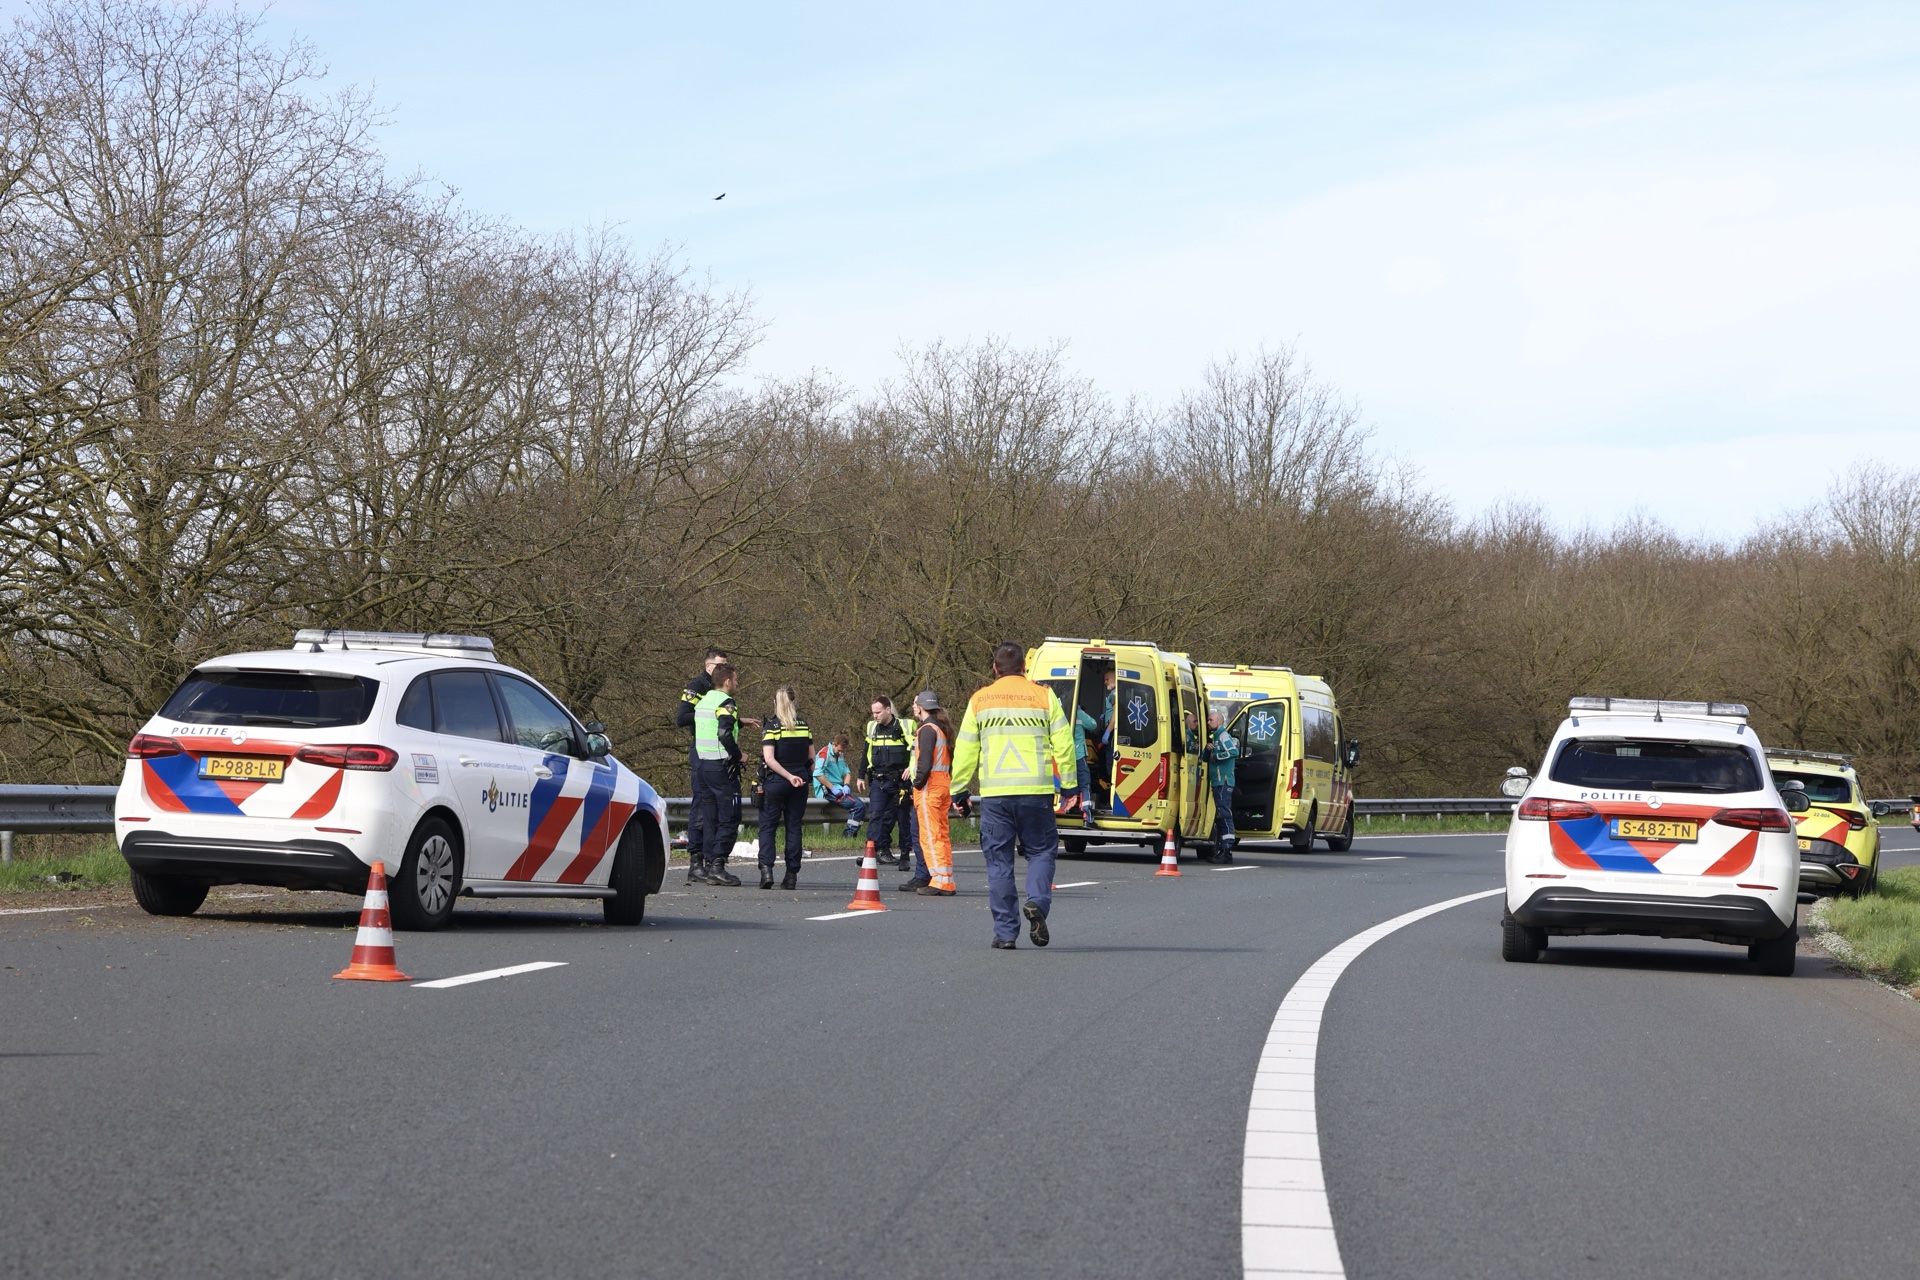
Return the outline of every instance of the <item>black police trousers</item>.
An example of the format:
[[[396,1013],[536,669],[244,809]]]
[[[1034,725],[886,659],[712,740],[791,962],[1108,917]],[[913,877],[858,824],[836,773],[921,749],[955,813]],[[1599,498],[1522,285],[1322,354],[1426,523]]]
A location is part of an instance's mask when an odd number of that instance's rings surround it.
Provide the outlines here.
[[[702,858],[709,865],[724,865],[737,841],[740,822],[740,802],[738,786],[738,766],[728,761],[701,760],[694,766],[692,781],[692,815],[690,826],[699,831],[703,837]]]

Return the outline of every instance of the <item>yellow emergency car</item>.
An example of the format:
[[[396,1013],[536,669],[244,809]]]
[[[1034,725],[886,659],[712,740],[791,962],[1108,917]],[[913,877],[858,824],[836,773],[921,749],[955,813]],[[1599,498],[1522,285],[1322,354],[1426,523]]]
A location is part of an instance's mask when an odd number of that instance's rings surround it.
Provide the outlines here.
[[[1800,890],[1807,893],[1858,896],[1876,889],[1881,834],[1847,755],[1773,748],[1767,752],[1767,762],[1777,789],[1797,783],[1806,793],[1811,807],[1794,816],[1800,852]]]
[[[1152,642],[1050,637],[1027,654],[1029,678],[1052,687],[1070,721],[1077,720],[1089,748],[1091,805],[1082,805],[1075,761],[1058,762],[1064,790],[1058,811],[1063,851],[1078,854],[1091,843],[1138,843],[1159,850],[1171,830],[1177,849],[1207,840],[1214,818],[1200,750],[1206,692],[1188,655],[1165,651]]]
[[[1350,848],[1353,836],[1351,773],[1359,758],[1359,743],[1346,737],[1332,690],[1323,679],[1275,666],[1201,664],[1199,670],[1211,709],[1220,709],[1227,729],[1239,744],[1233,821],[1239,842],[1286,839],[1296,851],[1309,850],[1318,834],[1334,852]]]

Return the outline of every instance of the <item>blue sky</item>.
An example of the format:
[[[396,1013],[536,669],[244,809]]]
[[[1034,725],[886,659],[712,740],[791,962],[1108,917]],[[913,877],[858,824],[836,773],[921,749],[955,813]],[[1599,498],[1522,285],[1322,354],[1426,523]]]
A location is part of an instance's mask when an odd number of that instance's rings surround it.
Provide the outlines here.
[[[824,368],[859,386],[888,374],[901,343],[1002,334],[1025,344],[1065,338],[1072,364],[1117,398],[1169,399],[1217,355],[1288,341],[1362,409],[1383,449],[1409,462],[1467,513],[1508,497],[1541,504],[1565,527],[1647,512],[1688,533],[1730,536],[1818,494],[1832,478],[1871,459],[1920,467],[1920,6],[1886,4],[1097,4],[956,6],[350,3],[280,3],[269,26],[313,40],[336,79],[370,86],[392,115],[383,141],[394,163],[453,185],[473,207],[543,231],[612,222],[641,245],[672,244],[723,287],[749,289],[769,326],[753,371],[774,376]]]

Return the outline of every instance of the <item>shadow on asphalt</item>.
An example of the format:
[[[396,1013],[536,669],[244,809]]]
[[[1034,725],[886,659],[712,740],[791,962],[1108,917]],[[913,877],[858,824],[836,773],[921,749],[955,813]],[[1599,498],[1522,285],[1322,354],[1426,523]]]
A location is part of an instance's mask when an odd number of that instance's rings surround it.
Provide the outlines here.
[[[1538,964],[1630,970],[1711,973],[1759,977],[1743,951],[1728,947],[1724,953],[1717,952],[1599,947],[1550,947]],[[1816,958],[1802,956],[1795,976],[1828,978],[1848,976],[1830,967],[1817,963]]]

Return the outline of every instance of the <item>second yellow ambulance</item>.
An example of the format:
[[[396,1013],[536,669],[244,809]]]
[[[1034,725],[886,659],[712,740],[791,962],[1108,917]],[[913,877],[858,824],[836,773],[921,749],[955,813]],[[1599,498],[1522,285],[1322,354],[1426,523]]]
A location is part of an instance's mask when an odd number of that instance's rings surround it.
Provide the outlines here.
[[[1239,744],[1234,813],[1235,834],[1241,842],[1284,839],[1300,852],[1310,848],[1317,834],[1335,852],[1350,848],[1353,835],[1351,772],[1359,757],[1359,744],[1346,737],[1331,687],[1319,677],[1296,674],[1288,667],[1235,664],[1201,664],[1198,669],[1210,708],[1221,711],[1227,729]]]

